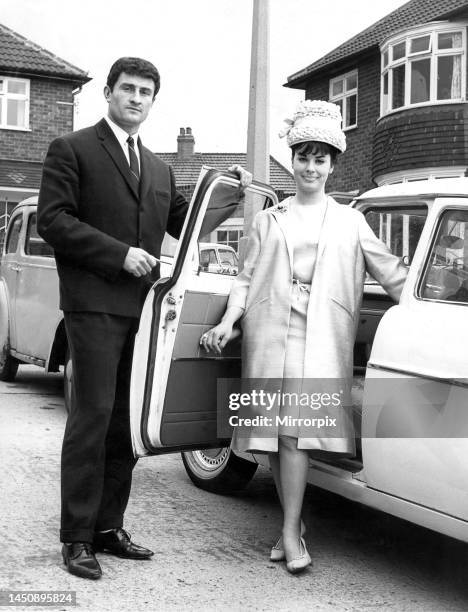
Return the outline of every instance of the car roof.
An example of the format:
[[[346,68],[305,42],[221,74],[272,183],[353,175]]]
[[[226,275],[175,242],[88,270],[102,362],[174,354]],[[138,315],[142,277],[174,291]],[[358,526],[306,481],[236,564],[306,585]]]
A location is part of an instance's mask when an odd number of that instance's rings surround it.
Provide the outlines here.
[[[202,248],[221,248],[229,250],[235,251],[233,248],[228,245],[220,243],[204,242],[200,242],[199,245]]]
[[[468,177],[463,178],[429,179],[381,186],[370,190],[356,197],[356,202],[377,198],[390,198],[420,196],[429,197],[468,197]]]
[[[23,200],[16,205],[15,209],[19,207],[33,205],[37,205],[38,201],[38,197],[39,196],[35,195]]]

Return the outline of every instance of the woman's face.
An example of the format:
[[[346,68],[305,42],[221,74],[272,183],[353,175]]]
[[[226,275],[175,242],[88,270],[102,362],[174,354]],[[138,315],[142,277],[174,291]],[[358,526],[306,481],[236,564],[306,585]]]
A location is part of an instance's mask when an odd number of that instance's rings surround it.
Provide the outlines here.
[[[294,177],[298,191],[305,193],[312,193],[323,192],[329,175],[333,169],[330,154],[317,151],[314,153],[302,153],[298,151],[294,155],[292,166]]]

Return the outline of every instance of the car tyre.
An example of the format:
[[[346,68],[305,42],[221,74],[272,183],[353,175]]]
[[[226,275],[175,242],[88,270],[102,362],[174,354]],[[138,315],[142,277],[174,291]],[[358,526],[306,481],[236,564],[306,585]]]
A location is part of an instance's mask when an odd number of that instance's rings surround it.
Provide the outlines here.
[[[211,493],[227,494],[243,490],[251,480],[257,468],[257,464],[236,456],[228,446],[224,448],[208,449],[181,453],[184,466],[189,477],[196,486]]]
[[[64,375],[64,400],[65,406],[67,413],[70,413],[71,407],[71,402],[73,382],[73,371],[70,351],[68,345],[65,352]]]
[[[18,360],[10,355],[4,355],[4,358],[0,362],[0,381],[8,382],[12,382],[14,380],[18,370],[19,362]]]

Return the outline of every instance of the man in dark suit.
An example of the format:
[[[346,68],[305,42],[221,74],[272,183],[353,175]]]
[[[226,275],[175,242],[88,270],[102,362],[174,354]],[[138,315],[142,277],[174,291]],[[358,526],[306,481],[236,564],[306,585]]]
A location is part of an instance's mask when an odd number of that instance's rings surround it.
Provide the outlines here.
[[[69,572],[81,577],[96,579],[103,574],[94,553],[99,550],[131,559],[147,559],[154,555],[151,551],[135,544],[123,527],[123,515],[129,498],[132,470],[135,464],[130,437],[128,402],[133,345],[142,305],[148,289],[159,276],[158,259],[165,231],[178,238],[187,212],[187,201],[176,189],[172,170],[141,144],[137,130],[149,113],[160,85],[159,73],[151,63],[138,58],[120,58],[111,68],[104,91],[109,114],[94,126],[58,138],[51,143],[45,160],[38,209],[38,229],[43,238],[54,248],[60,282],[60,297],[73,367],[73,398],[63,440],[61,481],[62,501],[61,538],[63,560]],[[237,168],[243,184],[250,182],[250,175]]]

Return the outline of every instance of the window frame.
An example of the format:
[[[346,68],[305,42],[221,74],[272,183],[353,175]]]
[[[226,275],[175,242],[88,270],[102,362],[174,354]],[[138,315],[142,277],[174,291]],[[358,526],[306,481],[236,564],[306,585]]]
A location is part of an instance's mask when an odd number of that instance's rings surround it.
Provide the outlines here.
[[[408,200],[410,201],[381,206],[371,203],[362,211],[367,223],[378,239],[382,241],[389,249],[393,255],[403,259],[407,256],[408,260],[405,265],[410,266],[420,239],[421,234],[427,221],[430,209],[427,202]],[[402,254],[398,254],[392,249],[395,234],[392,234],[392,221],[390,216],[395,213],[405,217],[402,221],[401,246]],[[410,217],[418,215],[410,215],[415,211],[421,211],[426,214],[420,215],[425,218],[420,233],[413,250],[410,240],[411,238]],[[379,232],[375,232],[367,217],[369,213],[377,213],[381,215]],[[385,229],[385,236],[382,235]]]
[[[420,182],[428,180],[435,180],[451,178],[463,178],[467,169],[466,165],[462,166],[427,167],[407,170],[409,169],[381,174],[374,179],[378,187],[386,185],[399,184],[414,182]]]
[[[342,128],[344,132],[358,127],[358,69],[356,68],[329,80],[329,101],[333,103],[342,102]],[[348,100],[351,96],[356,96],[356,123],[349,125],[345,125]],[[351,76],[355,76],[356,80],[356,86],[352,89],[346,91],[346,79]],[[333,95],[333,85],[338,81],[343,81],[343,91],[339,94]]]
[[[213,241],[220,245],[232,247],[238,257],[241,240],[244,236],[244,229],[240,227],[236,226],[223,225],[215,229],[215,235]],[[237,237],[235,240],[231,240],[229,236],[229,232],[237,232]],[[226,239],[224,240],[218,236],[220,232],[226,232]],[[233,248],[233,244],[237,244],[237,248]]]
[[[24,244],[24,254],[29,257],[39,257],[49,259],[54,259],[54,250],[43,238],[38,235],[37,230],[37,212],[32,212],[28,217],[27,221],[26,234]],[[40,249],[41,252],[33,252],[38,245],[45,248]],[[33,236],[33,229],[35,234]]]
[[[3,81],[3,88],[0,92],[0,129],[23,131],[30,131],[30,79],[21,78],[6,76],[0,74],[0,81]],[[11,125],[7,123],[7,100],[16,100],[25,101],[25,125]],[[25,94],[15,94],[7,92],[8,83],[15,82],[25,84]]]
[[[12,256],[16,255],[21,252],[21,241],[20,239],[24,224],[23,212],[19,211],[16,215],[12,215],[9,221],[7,234],[6,235],[4,245],[4,255],[7,256],[9,255]],[[14,250],[10,250],[11,240],[13,235],[16,229],[17,225],[17,220],[18,222],[19,228],[16,234],[17,243]]]
[[[406,109],[446,104],[458,104],[466,101],[467,40],[467,31],[468,21],[458,21],[456,22],[434,22],[399,33],[386,40],[380,47],[381,56],[380,71],[380,118]],[[461,58],[461,70],[460,98],[441,99],[437,99],[437,80],[438,58],[456,56]],[[429,100],[420,102],[411,102],[411,68],[413,63],[426,59],[430,60]],[[396,108],[389,108],[389,104],[393,105],[393,71],[401,66],[405,66],[404,93],[403,105]],[[461,45],[455,48],[445,49],[438,49],[438,34],[450,33],[461,34]],[[411,52],[411,41],[429,35],[429,50]],[[394,47],[403,43],[405,44],[405,56],[392,61],[392,51]],[[385,77],[387,77],[387,91],[386,98],[384,98],[384,87]]]
[[[442,299],[425,297],[423,293],[424,286],[426,282],[431,264],[431,258],[438,240],[441,228],[445,220],[446,215],[455,212],[466,211],[466,208],[452,203],[446,203],[438,212],[436,222],[433,227],[428,246],[424,254],[423,263],[419,270],[417,281],[415,285],[414,297],[420,302],[444,304],[455,306],[468,307],[468,302],[455,301]]]

